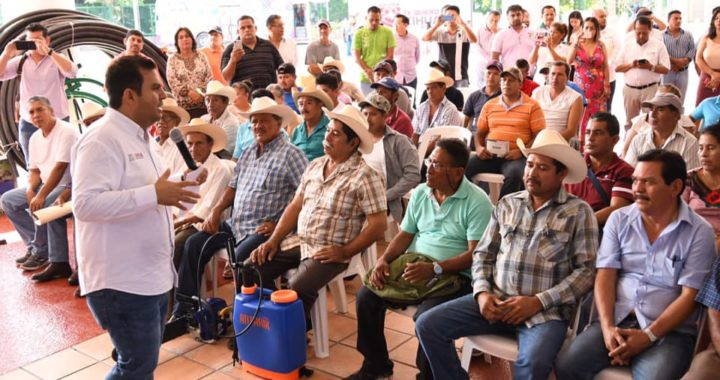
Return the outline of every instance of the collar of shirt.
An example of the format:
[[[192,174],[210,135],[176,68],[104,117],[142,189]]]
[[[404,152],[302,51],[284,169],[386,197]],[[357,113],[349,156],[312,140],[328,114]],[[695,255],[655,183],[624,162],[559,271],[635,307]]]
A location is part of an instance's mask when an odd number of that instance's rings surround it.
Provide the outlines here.
[[[663,32],[663,34],[666,34],[672,37],[672,34],[669,29],[670,28],[666,28]],[[680,30],[680,35],[683,35],[685,32],[681,27]]]
[[[313,130],[309,136],[307,136],[308,139],[312,136],[319,133],[325,133],[327,125],[329,124],[330,120],[325,113],[323,113],[320,120]],[[306,132],[307,128],[307,122],[303,121],[299,127],[303,128]]]
[[[601,169],[595,172],[596,176],[599,176],[599,173],[609,171],[622,162],[620,158],[617,154],[613,152],[613,156],[610,162],[606,165],[600,168]],[[592,163],[589,154],[585,154],[585,161],[587,165],[588,169],[592,167]]]
[[[659,237],[670,233],[676,229],[683,223],[693,224],[692,223],[689,206],[683,201],[679,201],[677,218],[670,224],[664,228]],[[637,231],[637,233],[647,240],[647,234],[642,219],[642,214],[635,204],[632,204],[629,210],[628,218],[631,226]]]
[[[133,136],[145,142],[148,142],[149,136],[146,129],[141,128],[140,126],[125,115],[118,111],[110,107],[106,107],[106,116],[111,120],[117,125],[119,130],[131,136]]]
[[[521,93],[520,99],[516,102],[510,105],[506,104],[503,96],[499,96],[499,101],[502,106],[508,111],[512,110],[514,108],[519,106],[523,104],[524,100],[525,94]]]
[[[258,155],[259,144],[255,141],[248,149],[251,150],[251,159],[256,159],[272,151],[284,143],[285,140],[281,132],[274,139],[264,146],[264,149],[262,155]]]
[[[516,193],[510,196],[515,198],[520,199],[532,214],[540,212],[544,209],[550,207],[554,204],[563,204],[567,202],[569,198],[568,194],[562,186],[561,186],[554,196],[539,208],[537,210],[533,210],[531,196],[527,190]]]
[[[446,201],[453,198],[460,199],[465,199],[468,197],[470,184],[469,180],[464,176],[459,187],[452,195],[446,198]],[[428,198],[434,199],[434,194],[433,189],[428,186],[423,189],[422,190]]]
[[[339,164],[331,174],[326,178],[324,178],[324,171],[325,165],[330,159],[330,157],[326,155],[322,157],[324,161],[322,165],[318,165],[318,169],[314,175],[318,176],[321,182],[326,183],[338,176],[339,176],[348,171],[353,170],[359,167],[362,160],[362,156],[357,150],[345,161]]]

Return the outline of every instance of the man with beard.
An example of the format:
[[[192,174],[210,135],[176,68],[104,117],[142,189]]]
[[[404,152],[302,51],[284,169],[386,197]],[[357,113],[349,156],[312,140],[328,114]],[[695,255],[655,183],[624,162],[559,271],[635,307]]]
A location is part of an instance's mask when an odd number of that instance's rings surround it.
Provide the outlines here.
[[[523,24],[523,8],[519,5],[512,5],[508,8],[506,13],[510,23],[510,28],[504,30],[498,33],[495,38],[491,49],[492,53],[492,59],[501,61],[503,67],[508,68],[513,67],[518,59],[529,57],[535,43],[534,34],[528,27]]]

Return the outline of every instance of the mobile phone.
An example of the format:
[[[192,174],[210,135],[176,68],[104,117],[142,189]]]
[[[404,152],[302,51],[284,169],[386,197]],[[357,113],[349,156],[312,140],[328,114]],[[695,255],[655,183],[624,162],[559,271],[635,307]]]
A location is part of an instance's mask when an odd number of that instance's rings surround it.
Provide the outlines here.
[[[646,59],[640,59],[639,61],[638,59],[638,64],[644,64],[648,63],[648,60]]]
[[[538,31],[535,36],[536,45],[541,46],[546,46],[545,39],[547,35],[547,32],[545,31]]]
[[[235,43],[234,44],[233,49],[238,49],[242,50],[243,48],[243,46],[242,41],[238,40],[233,42]]]
[[[591,34],[592,33],[588,31],[584,31],[582,35],[583,38],[588,40],[592,38]]]
[[[452,15],[443,15],[442,17],[443,21],[452,21],[454,20],[454,16]]]
[[[37,47],[35,41],[28,41],[18,40],[20,41],[15,41],[15,45],[16,49],[25,51],[28,50],[35,50]]]

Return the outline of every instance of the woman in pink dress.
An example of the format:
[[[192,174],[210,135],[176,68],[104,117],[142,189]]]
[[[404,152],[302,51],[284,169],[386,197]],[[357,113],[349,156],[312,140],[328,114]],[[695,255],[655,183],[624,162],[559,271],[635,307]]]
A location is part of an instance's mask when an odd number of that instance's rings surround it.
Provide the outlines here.
[[[581,152],[584,145],[585,130],[587,123],[591,116],[600,111],[606,111],[606,100],[610,92],[610,88],[606,49],[603,43],[599,39],[600,30],[598,20],[593,17],[587,17],[583,25],[583,33],[576,44],[572,45],[568,54],[568,63],[576,65],[575,81],[584,92],[587,103],[579,129],[579,136],[581,144]]]

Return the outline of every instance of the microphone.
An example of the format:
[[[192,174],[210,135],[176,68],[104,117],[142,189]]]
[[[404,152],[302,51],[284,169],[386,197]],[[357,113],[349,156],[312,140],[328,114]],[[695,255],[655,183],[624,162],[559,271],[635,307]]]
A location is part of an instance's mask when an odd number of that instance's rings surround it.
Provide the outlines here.
[[[175,128],[170,131],[169,138],[175,143],[185,162],[189,169],[193,170],[193,171],[198,169],[198,167],[193,159],[189,150],[185,142],[181,131]]]

